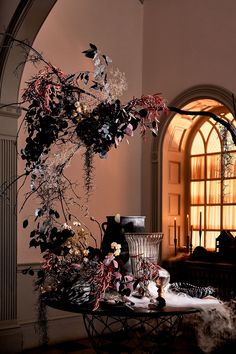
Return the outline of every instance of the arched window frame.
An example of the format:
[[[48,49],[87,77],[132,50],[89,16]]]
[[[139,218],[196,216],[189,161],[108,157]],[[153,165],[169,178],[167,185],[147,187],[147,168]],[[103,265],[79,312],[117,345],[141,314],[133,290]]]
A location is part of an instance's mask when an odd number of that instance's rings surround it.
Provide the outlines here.
[[[236,201],[233,192],[231,183],[236,180],[236,177],[234,172],[236,159],[236,147],[231,143],[228,137],[229,147],[229,152],[224,152],[224,142],[222,136],[222,132],[219,125],[211,119],[206,119],[200,123],[198,129],[193,132],[190,143],[190,151],[189,162],[191,175],[190,180],[189,192],[190,196],[190,213],[193,226],[193,246],[202,245],[209,249],[215,249],[215,238],[219,236],[222,229],[229,229],[234,236],[236,226],[232,217],[232,210],[230,214],[231,207],[236,207]],[[203,159],[203,165],[202,172],[194,176],[192,164],[193,158],[199,162],[200,157]],[[193,145],[198,134],[201,136],[204,151],[199,150],[193,151]],[[200,243],[199,236],[199,220],[198,216],[201,211],[202,215],[202,238]],[[215,167],[211,170],[210,167],[210,157],[216,158],[216,164],[218,168],[218,173]],[[209,124],[211,125],[207,133],[203,134],[204,125]],[[219,145],[209,151],[209,143]],[[225,165],[224,156],[228,154],[229,164]],[[235,122],[233,116],[231,122]],[[195,197],[194,195],[194,183],[195,185]],[[215,131],[215,142],[213,135]],[[210,141],[213,137],[213,142]],[[232,159],[230,162],[230,156]],[[200,189],[200,183],[202,187]]]
[[[162,179],[163,173],[163,142],[169,125],[175,114],[173,113],[166,117],[161,117],[159,129],[159,135],[157,139],[153,138],[151,148],[151,164],[150,168],[151,174],[150,203],[150,210],[145,209],[150,218],[150,228],[153,230],[163,231],[163,225],[165,221],[163,217],[163,183]],[[169,105],[181,108],[194,100],[205,99],[212,99],[218,101],[224,105],[230,112],[234,112],[234,102],[232,98],[232,93],[226,89],[221,87],[210,85],[198,85],[200,86],[195,86],[184,91],[173,100]],[[165,249],[169,247],[165,243],[168,237],[164,237],[162,247],[165,258],[171,254],[165,253]],[[189,199],[186,197],[186,207],[183,213],[186,214],[189,209]],[[144,202],[148,205],[147,201]]]

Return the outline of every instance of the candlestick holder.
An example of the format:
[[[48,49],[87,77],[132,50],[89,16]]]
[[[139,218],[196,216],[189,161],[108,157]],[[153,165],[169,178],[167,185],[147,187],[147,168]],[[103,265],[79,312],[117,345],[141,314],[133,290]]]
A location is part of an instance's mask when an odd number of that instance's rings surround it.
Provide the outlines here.
[[[175,236],[174,240],[174,244],[175,256],[177,255],[177,239]]]
[[[188,254],[189,253],[190,241],[190,237],[191,236],[187,235],[186,242],[186,253]]]
[[[202,230],[200,228],[199,233],[199,246],[201,246]]]
[[[189,248],[190,254],[192,254],[193,244],[192,245],[193,239],[193,225],[191,225],[190,238],[190,243]]]
[[[193,247],[192,243],[190,243],[189,250],[190,254],[192,254],[192,251]]]

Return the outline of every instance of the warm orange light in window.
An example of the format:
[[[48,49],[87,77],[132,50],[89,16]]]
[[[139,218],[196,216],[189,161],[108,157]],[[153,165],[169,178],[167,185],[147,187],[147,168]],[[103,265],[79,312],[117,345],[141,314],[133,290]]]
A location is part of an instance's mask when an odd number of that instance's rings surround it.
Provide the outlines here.
[[[235,216],[236,212],[236,148],[232,141],[230,134],[227,134],[228,149],[231,154],[231,161],[227,170],[223,169],[224,156],[226,156],[223,149],[224,143],[222,137],[223,133],[219,125],[213,119],[209,118],[203,122],[197,131],[192,141],[190,159],[190,205],[191,223],[193,226],[193,246],[199,246],[199,232],[200,228],[199,221],[199,212],[201,211],[203,216],[202,225],[202,236],[204,239],[204,246],[208,248],[215,248],[215,238],[219,236],[220,232],[224,229],[230,230],[232,234],[236,234],[236,220]],[[234,119],[233,115],[226,111],[225,107],[219,106],[217,114],[231,121]]]

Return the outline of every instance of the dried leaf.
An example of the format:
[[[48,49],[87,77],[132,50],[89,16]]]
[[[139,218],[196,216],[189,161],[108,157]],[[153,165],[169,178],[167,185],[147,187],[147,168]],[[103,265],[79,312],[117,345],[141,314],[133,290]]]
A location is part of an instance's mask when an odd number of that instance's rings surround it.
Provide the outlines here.
[[[23,222],[23,228],[26,228],[28,225],[28,220],[26,218]]]

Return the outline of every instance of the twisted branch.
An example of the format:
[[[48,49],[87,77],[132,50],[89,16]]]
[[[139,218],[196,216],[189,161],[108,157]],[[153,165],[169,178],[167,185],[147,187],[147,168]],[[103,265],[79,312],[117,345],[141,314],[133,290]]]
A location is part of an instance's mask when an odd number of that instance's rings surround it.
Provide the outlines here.
[[[173,112],[185,115],[194,115],[192,116],[199,115],[213,118],[214,120],[224,126],[230,133],[233,141],[236,146],[236,130],[234,126],[229,122],[219,117],[213,113],[209,111],[189,111],[180,109],[176,107],[170,106],[168,106],[169,110]]]

